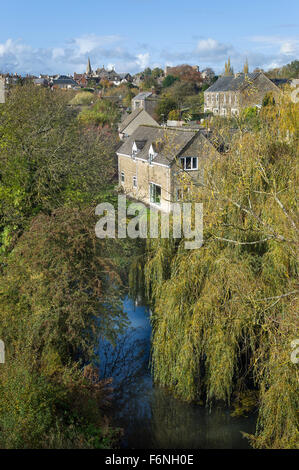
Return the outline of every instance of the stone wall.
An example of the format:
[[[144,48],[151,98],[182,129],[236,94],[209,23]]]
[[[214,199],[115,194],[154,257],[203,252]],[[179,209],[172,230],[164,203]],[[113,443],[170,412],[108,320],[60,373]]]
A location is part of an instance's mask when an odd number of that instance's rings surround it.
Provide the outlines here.
[[[240,110],[240,91],[227,91],[225,92],[204,92],[204,112],[211,112],[215,115],[227,116],[231,114],[238,114]]]
[[[170,168],[165,166],[154,164],[151,165],[147,162],[125,156],[119,155],[118,158],[119,183],[123,188],[125,193],[134,199],[139,200],[150,206],[150,183],[158,184],[161,188],[161,202],[160,209],[165,212],[169,212],[172,198],[172,191],[173,193],[171,178],[171,173]],[[134,189],[133,182],[133,177],[136,177],[137,181],[137,187]],[[121,177],[121,173],[124,172],[125,181],[122,184]]]

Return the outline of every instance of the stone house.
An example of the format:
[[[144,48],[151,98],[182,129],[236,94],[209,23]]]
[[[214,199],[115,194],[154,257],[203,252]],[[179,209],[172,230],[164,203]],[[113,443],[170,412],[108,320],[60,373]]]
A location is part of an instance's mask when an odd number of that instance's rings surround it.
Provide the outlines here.
[[[137,108],[130,114],[126,116],[122,122],[118,125],[119,136],[121,140],[124,140],[135,132],[140,125],[145,125],[160,126],[143,108]]]
[[[204,112],[211,112],[215,115],[226,116],[235,115],[239,115],[241,109],[252,106],[261,107],[264,96],[271,91],[275,96],[281,93],[280,89],[262,72],[256,73],[240,73],[232,75],[224,75],[218,78],[218,80],[204,92]]]
[[[210,141],[207,131],[202,129],[178,128],[179,129],[151,126],[139,126],[117,151],[118,161],[119,184],[127,195],[146,204],[157,208],[165,212],[170,212],[172,208],[172,203],[184,199],[185,185],[182,178],[187,177],[189,181],[202,181],[204,167],[206,160],[219,155],[217,150]]]
[[[132,111],[142,108],[146,111],[153,117],[155,113],[155,109],[159,100],[159,98],[151,92],[141,92],[132,99]]]

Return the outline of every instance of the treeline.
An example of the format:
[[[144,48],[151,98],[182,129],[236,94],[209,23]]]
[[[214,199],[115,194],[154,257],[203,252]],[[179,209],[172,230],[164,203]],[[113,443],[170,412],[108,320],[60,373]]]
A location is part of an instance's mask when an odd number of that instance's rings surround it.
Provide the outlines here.
[[[104,129],[95,126],[87,120],[84,126],[77,118],[77,114],[68,106],[69,96],[65,93],[26,85],[13,87],[5,104],[0,107],[0,252],[0,338],[5,342],[6,362],[0,365],[0,448],[65,448],[112,447],[120,431],[111,427],[106,416],[112,388],[109,380],[101,381],[95,358],[96,348],[101,337],[113,342],[126,324],[120,301],[129,250],[123,244],[112,244],[96,239],[94,210],[96,203],[111,197],[116,169],[115,152],[116,136],[109,126]]]
[[[290,63],[285,65],[281,67],[278,67],[270,70],[266,73],[269,78],[284,78],[288,79],[295,78],[299,78],[299,61],[295,60]]]
[[[269,102],[255,118],[255,123],[250,132],[244,116],[236,120],[236,129],[233,137],[224,119],[215,120],[215,138],[231,142],[226,152],[205,166],[203,184],[195,186],[184,173],[182,182],[188,190],[186,201],[203,202],[204,222],[204,244],[199,250],[185,250],[184,241],[163,239],[148,240],[146,257],[137,259],[131,271],[130,280],[132,295],[137,295],[145,285],[145,292],[153,312],[152,321],[153,327],[152,366],[155,382],[169,389],[175,396],[190,402],[205,401],[209,407],[219,401],[235,405],[235,415],[243,408],[247,413],[252,408],[258,411],[256,434],[248,437],[255,448],[294,448],[298,446],[298,365],[291,361],[291,342],[299,337],[298,306],[298,218],[297,206],[298,168],[298,130],[299,106],[286,97],[279,103]]]

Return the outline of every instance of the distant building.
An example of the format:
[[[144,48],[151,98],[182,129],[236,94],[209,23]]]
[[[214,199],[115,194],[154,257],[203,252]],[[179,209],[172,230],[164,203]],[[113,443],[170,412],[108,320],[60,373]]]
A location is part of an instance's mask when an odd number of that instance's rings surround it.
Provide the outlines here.
[[[76,82],[70,77],[63,75],[59,75],[58,78],[54,79],[53,82],[53,87],[55,88],[66,89],[70,89],[74,88],[78,86]]]
[[[84,88],[88,86],[88,80],[86,76],[86,74],[80,74],[74,73],[74,80],[79,86]]]
[[[201,71],[201,75],[204,81],[206,82],[210,82],[215,76],[215,72],[211,68],[207,68]]]
[[[137,109],[143,109],[149,113],[152,117],[154,115],[156,106],[157,106],[159,99],[158,97],[151,92],[141,92],[132,99],[132,110],[134,111]]]
[[[86,73],[87,75],[91,75],[92,74],[92,70],[90,60],[90,58],[88,58],[87,68],[86,69]]]
[[[216,115],[224,116],[239,115],[241,109],[252,106],[261,106],[264,96],[269,92],[273,92],[274,96],[281,93],[280,89],[262,72],[256,73],[240,73],[220,76],[215,83],[204,92],[204,112],[210,112]]]
[[[136,108],[131,114],[127,115],[123,121],[119,125],[118,129],[119,133],[119,137],[123,140],[132,135],[140,125],[148,125],[155,126],[159,127],[159,124],[142,108]]]
[[[40,86],[47,87],[49,84],[48,80],[45,78],[35,78],[34,77],[33,82],[36,86]]]

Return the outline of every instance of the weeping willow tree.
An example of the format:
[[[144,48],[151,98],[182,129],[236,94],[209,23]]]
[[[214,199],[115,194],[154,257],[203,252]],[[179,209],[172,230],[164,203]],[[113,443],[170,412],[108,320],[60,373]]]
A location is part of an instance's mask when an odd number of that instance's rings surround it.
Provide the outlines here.
[[[184,240],[177,244],[170,240],[157,239],[148,241],[144,274],[146,290],[153,312],[152,368],[155,382],[168,388],[176,396],[187,401],[197,401],[204,398],[211,407],[218,399],[230,404],[235,397],[250,390],[256,390],[258,415],[256,434],[249,437],[253,446],[260,448],[293,448],[298,446],[298,365],[291,361],[291,342],[299,336],[298,311],[298,221],[296,211],[296,188],[298,184],[298,128],[299,106],[284,98],[280,104],[272,104],[260,111],[258,131],[246,132],[246,126],[240,125],[228,151],[205,167],[205,182],[200,186],[190,185],[193,200],[204,204],[204,244],[199,250],[184,250]]]

